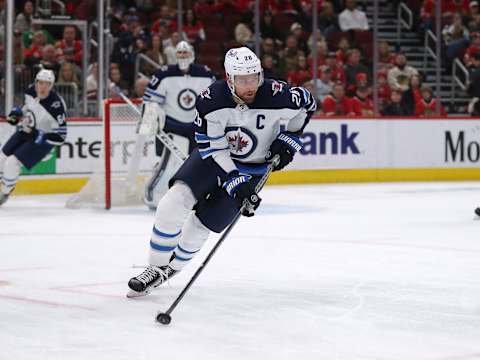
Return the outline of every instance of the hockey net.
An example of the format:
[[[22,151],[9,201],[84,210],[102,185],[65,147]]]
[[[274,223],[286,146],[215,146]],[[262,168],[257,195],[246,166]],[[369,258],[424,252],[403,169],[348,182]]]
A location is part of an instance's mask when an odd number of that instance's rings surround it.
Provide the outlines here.
[[[85,186],[68,200],[66,206],[70,208],[91,207],[103,207],[108,209],[112,206],[136,205],[142,203],[144,185],[147,177],[153,166],[154,160],[153,140],[136,133],[136,129],[140,116],[140,110],[141,100],[132,100],[132,104],[128,104],[120,99],[108,99],[104,101],[103,108],[102,134],[103,134],[101,155],[95,162],[94,169]]]

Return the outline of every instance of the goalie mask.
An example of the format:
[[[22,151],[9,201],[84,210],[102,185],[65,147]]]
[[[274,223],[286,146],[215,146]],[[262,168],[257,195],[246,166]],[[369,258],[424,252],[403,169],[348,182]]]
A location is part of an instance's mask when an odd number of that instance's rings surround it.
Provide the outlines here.
[[[175,52],[176,54],[177,63],[180,69],[183,70],[187,70],[189,67],[194,61],[194,57],[195,57],[193,48],[188,42],[184,41],[180,41],[176,46]]]
[[[226,55],[224,64],[228,85],[233,96],[237,99],[239,98],[235,91],[235,77],[241,75],[248,75],[257,74],[258,78],[257,83],[257,89],[263,84],[264,78],[260,60],[258,58],[255,53],[246,47],[242,47],[240,48],[234,48],[229,50]]]

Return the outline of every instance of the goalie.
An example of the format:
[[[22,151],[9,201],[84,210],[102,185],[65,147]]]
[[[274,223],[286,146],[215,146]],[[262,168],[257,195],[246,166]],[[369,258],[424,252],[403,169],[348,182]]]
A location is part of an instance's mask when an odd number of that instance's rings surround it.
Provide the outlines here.
[[[7,117],[7,122],[13,126],[17,126],[17,130],[8,140],[3,147],[0,155],[3,159],[3,174],[1,178],[0,195],[0,205],[6,202],[9,196],[13,192],[21,171],[21,164],[29,170],[44,158],[52,149],[56,145],[61,145],[65,140],[67,134],[66,115],[66,107],[62,98],[52,89],[56,80],[53,71],[42,69],[36,75],[34,84],[29,87],[25,94],[25,103],[23,108],[14,107]]]
[[[141,134],[154,135],[159,131],[163,131],[171,136],[178,147],[185,153],[190,153],[195,145],[194,137],[193,122],[195,118],[195,104],[197,95],[215,81],[213,73],[205,66],[194,64],[194,50],[186,41],[180,41],[176,47],[176,55],[177,61],[176,65],[163,66],[154,74],[145,90],[143,98],[142,119],[139,130]],[[169,150],[156,137],[156,153],[161,159],[155,166],[151,177],[146,185],[144,201],[148,207],[155,210],[159,199],[168,191],[168,180],[177,171],[181,164],[179,160],[173,158]]]

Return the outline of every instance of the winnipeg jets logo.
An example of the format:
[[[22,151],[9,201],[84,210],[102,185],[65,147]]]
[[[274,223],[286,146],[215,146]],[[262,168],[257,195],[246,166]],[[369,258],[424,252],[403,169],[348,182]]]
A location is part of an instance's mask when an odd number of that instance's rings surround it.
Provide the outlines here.
[[[238,153],[243,153],[244,149],[249,145],[249,141],[243,137],[242,136],[242,135],[237,133],[233,136],[229,136],[228,139],[227,139],[230,145],[230,148],[234,151]]]
[[[181,91],[178,96],[178,104],[183,110],[188,111],[194,108],[195,106],[196,94],[192,89],[188,89],[188,88]]]
[[[231,156],[234,158],[242,159],[246,158],[253,153],[256,148],[257,144],[257,140],[255,136],[252,132],[245,128],[227,127],[225,136],[229,144]]]
[[[273,96],[277,95],[277,94],[282,92],[284,87],[284,83],[276,81],[275,80],[272,84],[272,86]]]

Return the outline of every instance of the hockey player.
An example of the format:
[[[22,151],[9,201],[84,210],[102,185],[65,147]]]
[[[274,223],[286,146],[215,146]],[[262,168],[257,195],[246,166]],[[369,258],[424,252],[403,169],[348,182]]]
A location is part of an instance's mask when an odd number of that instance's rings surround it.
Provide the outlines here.
[[[209,236],[210,231],[221,232],[230,224],[245,200],[248,204],[242,215],[253,216],[261,201],[254,187],[268,168],[268,164],[277,154],[281,158],[274,170],[280,170],[292,161],[294,155],[301,147],[300,136],[316,108],[315,100],[308,91],[300,87],[290,87],[285,83],[273,80],[264,80],[260,61],[252,51],[245,47],[229,49],[225,57],[225,69],[227,80],[217,81],[201,93],[197,99],[195,125],[195,139],[198,145],[170,181],[171,188],[158,204],[155,221],[150,242],[149,267],[141,274],[131,279],[128,284],[131,290],[127,296],[132,297],[144,295],[180,271],[200,249]],[[281,131],[280,121],[285,121],[285,129]]]
[[[62,98],[52,89],[56,80],[53,71],[42,69],[36,75],[34,84],[29,87],[25,94],[25,103],[23,108],[14,107],[7,117],[7,122],[13,126],[17,126],[17,130],[4,145],[0,156],[5,157],[3,164],[3,174],[0,187],[0,205],[6,202],[9,196],[13,192],[21,170],[21,165],[29,169],[42,160],[52,149],[56,145],[61,145],[65,140],[67,134],[66,115],[66,107]]]
[[[193,121],[195,117],[195,103],[197,95],[211,84],[215,79],[211,71],[205,66],[194,64],[194,50],[187,42],[182,41],[177,44],[176,49],[177,65],[162,66],[152,77],[144,93],[144,99],[142,122],[140,126],[140,133],[154,135],[159,129],[169,134],[176,135],[174,141],[184,153],[190,153],[195,144],[194,140]],[[153,168],[153,173],[146,186],[144,201],[150,208],[155,209],[159,199],[168,189],[168,180],[178,169],[181,164],[177,159],[171,159],[170,153],[157,138],[156,140],[156,150],[157,156],[162,156],[161,161]]]

